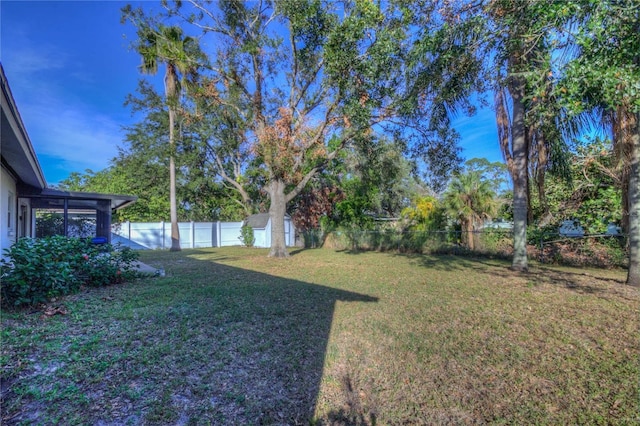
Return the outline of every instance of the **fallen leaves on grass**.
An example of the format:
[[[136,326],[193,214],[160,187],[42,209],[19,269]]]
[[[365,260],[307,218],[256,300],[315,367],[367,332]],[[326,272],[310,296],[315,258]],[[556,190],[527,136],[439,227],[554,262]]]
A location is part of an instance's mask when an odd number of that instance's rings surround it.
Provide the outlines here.
[[[42,318],[51,317],[57,315],[67,315],[68,311],[66,307],[62,305],[46,305],[48,306],[44,306],[42,313]]]

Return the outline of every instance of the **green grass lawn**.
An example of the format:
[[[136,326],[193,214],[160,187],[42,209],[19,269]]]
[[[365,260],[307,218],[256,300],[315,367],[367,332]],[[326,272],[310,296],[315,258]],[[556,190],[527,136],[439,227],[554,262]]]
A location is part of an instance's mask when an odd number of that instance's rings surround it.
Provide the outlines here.
[[[227,248],[143,253],[140,260],[165,270],[167,275],[80,293],[51,303],[68,313],[49,317],[36,310],[2,312],[2,424],[237,424],[637,424],[640,419],[638,410],[639,292],[623,285],[625,272],[534,266],[529,274],[515,274],[504,261],[446,256],[409,256],[384,253],[349,253],[322,249],[298,251],[288,260],[267,259],[264,249]]]

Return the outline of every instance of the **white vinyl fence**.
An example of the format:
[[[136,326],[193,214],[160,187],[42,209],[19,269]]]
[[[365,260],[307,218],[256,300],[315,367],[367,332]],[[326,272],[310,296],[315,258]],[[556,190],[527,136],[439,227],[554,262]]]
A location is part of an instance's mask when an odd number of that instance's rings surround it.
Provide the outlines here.
[[[180,244],[182,248],[198,248],[232,246],[243,245],[240,239],[242,222],[179,222]],[[167,249],[171,247],[171,222],[126,222],[112,226],[112,243],[119,244],[138,249]]]
[[[244,222],[182,222],[178,223],[180,235],[180,244],[182,248],[197,248],[235,246],[242,245],[241,236],[241,229]],[[125,222],[112,225],[112,244],[119,244],[136,249],[169,249],[171,245],[171,222]],[[266,228],[254,229],[255,247],[270,248],[271,240],[271,228],[269,222]],[[295,246],[295,229],[290,218],[285,220],[285,241],[287,246]]]

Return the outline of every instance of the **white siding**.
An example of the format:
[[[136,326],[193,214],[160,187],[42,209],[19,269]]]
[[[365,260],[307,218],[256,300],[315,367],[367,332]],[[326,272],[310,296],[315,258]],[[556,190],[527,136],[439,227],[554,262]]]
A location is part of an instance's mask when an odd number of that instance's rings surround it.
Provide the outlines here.
[[[8,248],[15,242],[17,233],[16,205],[17,203],[16,182],[8,172],[2,166],[0,178],[0,248],[4,255],[4,250]]]

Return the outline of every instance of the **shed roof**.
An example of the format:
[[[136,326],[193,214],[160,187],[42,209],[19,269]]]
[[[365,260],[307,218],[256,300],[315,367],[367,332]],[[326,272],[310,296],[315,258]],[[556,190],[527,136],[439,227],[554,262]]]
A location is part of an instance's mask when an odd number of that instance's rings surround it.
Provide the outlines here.
[[[268,223],[270,218],[269,213],[260,213],[254,214],[249,216],[245,219],[244,224],[249,226],[254,229],[266,229]],[[291,218],[289,215],[285,215],[285,221]]]
[[[269,213],[258,213],[260,214],[255,214],[248,216],[245,220],[245,225],[249,226],[254,229],[265,229],[268,223],[269,219]]]

